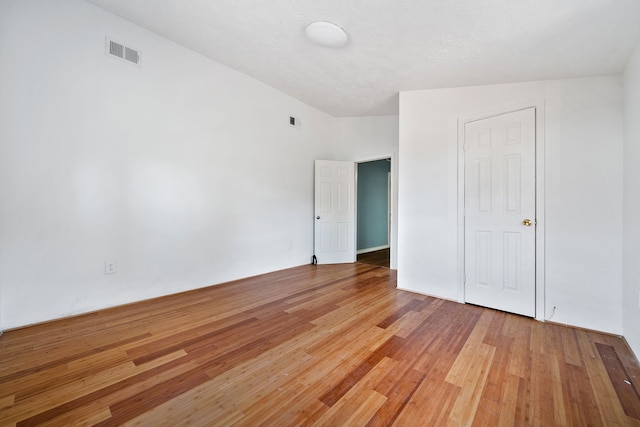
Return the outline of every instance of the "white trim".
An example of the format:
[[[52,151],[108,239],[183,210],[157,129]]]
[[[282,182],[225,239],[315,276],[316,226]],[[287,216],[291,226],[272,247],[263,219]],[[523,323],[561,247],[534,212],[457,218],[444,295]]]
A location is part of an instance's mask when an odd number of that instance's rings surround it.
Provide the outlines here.
[[[392,204],[392,187],[391,168],[387,175],[387,197],[388,201],[387,206],[387,241],[390,247],[391,241],[391,237],[392,219],[391,214],[393,202]]]
[[[381,246],[380,246],[368,248],[357,250],[356,253],[358,255],[365,253],[368,253],[391,248],[390,247],[390,245],[383,245]]]
[[[536,121],[535,126],[536,136],[535,140],[536,160],[536,249],[535,282],[536,286],[535,295],[536,302],[535,319],[541,321],[545,321],[545,192],[545,99],[535,99],[529,101],[488,109],[482,112],[468,114],[458,117],[457,141],[458,167],[457,175],[458,179],[458,204],[457,208],[458,218],[458,302],[465,303],[465,292],[464,283],[465,273],[464,240],[465,235],[464,224],[464,181],[464,124],[492,117],[499,115],[531,108],[535,108]]]
[[[378,156],[368,157],[358,160],[355,161],[355,163],[365,163],[375,161],[388,159],[392,159],[392,163],[393,165],[393,160],[394,154],[392,153],[393,154],[382,155]]]
[[[390,269],[397,270],[397,249],[394,243],[395,233],[395,223],[397,217],[396,213],[397,209],[397,200],[395,199],[397,179],[396,153],[394,152],[389,154],[378,156],[365,158],[355,161],[356,166],[360,163],[365,163],[378,160],[391,159],[390,163],[391,185],[391,196],[390,213],[390,220],[391,227],[389,239],[390,259]],[[358,181],[357,167],[355,167],[355,214],[354,241],[356,245],[353,247],[357,247],[357,179]]]

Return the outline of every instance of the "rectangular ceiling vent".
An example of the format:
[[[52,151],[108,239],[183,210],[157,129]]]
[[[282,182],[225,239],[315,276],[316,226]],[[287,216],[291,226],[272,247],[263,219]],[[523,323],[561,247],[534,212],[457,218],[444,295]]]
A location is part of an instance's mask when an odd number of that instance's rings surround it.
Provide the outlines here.
[[[105,50],[105,54],[125,61],[140,67],[140,51],[131,47],[127,46],[108,37],[106,37]]]

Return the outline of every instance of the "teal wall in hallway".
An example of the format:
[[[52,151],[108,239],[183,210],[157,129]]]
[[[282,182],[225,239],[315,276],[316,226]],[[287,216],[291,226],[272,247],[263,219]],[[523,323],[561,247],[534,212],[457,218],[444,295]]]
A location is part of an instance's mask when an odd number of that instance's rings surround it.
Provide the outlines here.
[[[388,245],[388,174],[390,170],[390,162],[384,159],[375,161],[358,164],[357,213],[357,249],[359,250]]]

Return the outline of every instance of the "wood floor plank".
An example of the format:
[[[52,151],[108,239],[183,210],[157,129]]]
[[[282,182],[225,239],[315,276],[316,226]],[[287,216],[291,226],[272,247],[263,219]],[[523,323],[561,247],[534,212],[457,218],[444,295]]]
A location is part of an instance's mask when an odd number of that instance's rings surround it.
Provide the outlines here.
[[[331,407],[337,402],[354,386],[377,365],[384,358],[396,348],[403,346],[405,341],[398,337],[393,337],[388,340],[370,356],[344,377],[344,379],[337,384],[319,399],[328,406]]]
[[[386,399],[376,412],[366,423],[367,426],[387,426],[392,425],[413,395],[418,386],[427,377],[424,373],[412,369],[400,376],[397,381],[394,381],[392,387],[383,394],[378,386],[375,391],[379,391],[381,396],[386,396]]]
[[[386,402],[388,398],[372,390],[368,390],[360,393],[368,395],[365,401],[360,404],[358,408],[353,411],[351,416],[344,421],[341,425],[349,426],[364,425],[370,420],[371,420],[373,415],[379,413],[381,408]]]
[[[487,377],[487,381],[481,397],[491,402],[499,403],[503,399],[502,391],[508,374],[504,367],[508,365],[511,358],[514,340],[510,337],[501,337],[503,338],[495,343],[498,345],[492,346],[495,350],[494,359],[492,363]],[[491,331],[493,327],[493,323],[488,330]],[[485,339],[482,344],[487,344]]]
[[[518,365],[522,368],[517,370],[510,369],[510,374],[523,378],[522,384],[525,390],[519,390],[519,399],[518,404],[524,418],[518,421],[540,426],[554,425],[554,408],[553,395],[550,389],[552,378],[552,373],[550,361],[556,354],[549,355],[532,353],[527,363],[519,362]]]
[[[410,311],[421,311],[425,305],[425,301],[417,299],[414,299],[396,311],[391,315],[386,318],[376,326],[385,329],[401,318]],[[431,302],[430,300],[427,304]]]
[[[374,390],[375,386],[380,379],[397,366],[397,362],[387,357],[383,357],[362,376],[355,386],[351,388],[341,397],[337,403],[325,412],[318,419],[313,420],[312,424],[321,426],[326,425],[351,425],[347,423],[358,409],[364,405],[369,412],[369,418],[373,415],[384,402],[387,398]],[[369,398],[373,395],[373,402],[369,402]]]
[[[449,415],[460,391],[459,387],[444,381],[432,378],[427,375],[415,391],[407,404],[397,417],[393,425],[398,426],[410,426],[414,425],[437,426],[444,426],[448,424]]]
[[[614,389],[623,408],[627,415],[640,420],[640,394],[636,386],[632,381],[632,377],[627,373],[614,348],[608,345],[596,343],[596,346],[604,364]]]
[[[507,427],[516,425],[517,404],[518,400],[517,398],[521,380],[523,379],[517,376],[507,374],[505,376],[500,403],[500,412],[497,424],[496,425],[500,427]]]
[[[23,377],[58,366],[65,365],[70,362],[83,359],[93,355],[102,353],[113,348],[123,346],[131,342],[135,342],[150,336],[150,334],[143,334],[143,335],[131,337],[125,340],[119,340],[105,345],[69,355],[57,359],[8,374],[0,378],[0,384],[18,378]],[[34,348],[33,351],[38,352],[39,348]],[[60,348],[57,353],[61,353]]]
[[[514,325],[515,330],[505,333],[505,335],[514,338],[514,343],[508,369],[509,374],[520,376],[522,378],[526,378],[528,374],[528,370],[530,366],[530,358],[531,356],[529,348],[531,340],[531,322],[526,318],[518,316],[508,316],[507,321],[504,323]]]
[[[98,400],[75,410],[65,413],[58,417],[52,418],[39,424],[39,426],[49,426],[53,427],[58,426],[93,426],[111,418],[111,413],[108,407],[104,402]]]
[[[565,328],[560,331],[562,339],[563,345],[563,351],[565,362],[577,366],[583,366],[578,346],[577,344],[575,330],[572,328]]]
[[[575,420],[575,417],[569,413],[572,408],[571,405],[571,399],[568,395],[568,389],[567,384],[562,382],[563,374],[561,371],[562,362],[554,357],[548,359],[549,365],[549,374],[547,378],[550,385],[549,389],[553,405],[553,418],[556,423],[563,425],[568,425],[568,419]],[[569,381],[572,386],[575,382]]]
[[[397,336],[401,338],[407,338],[419,325],[423,323],[425,319],[432,312],[421,312],[409,311],[409,312],[386,328],[383,330],[388,334]]]
[[[461,388],[461,392],[458,397],[449,415],[449,419],[456,425],[469,425],[473,423],[486,381],[495,352],[495,348],[481,343],[475,350],[471,363],[467,362],[469,366],[463,377],[458,377],[459,382],[457,385]],[[485,423],[483,419],[481,423]]]
[[[396,289],[396,272],[385,268],[357,263],[344,265],[304,266],[8,332],[0,337],[0,425],[223,425],[227,426],[360,425],[400,425],[547,426],[551,425],[640,426],[640,398],[637,387],[640,364],[620,337],[577,329],[474,306],[461,304]]]
[[[591,421],[606,426],[613,425],[630,425],[626,419],[626,415],[623,408],[618,400],[603,363],[592,339],[593,335],[585,331],[577,331],[579,345],[584,356],[585,354],[584,362],[590,385],[599,410],[599,419]]]

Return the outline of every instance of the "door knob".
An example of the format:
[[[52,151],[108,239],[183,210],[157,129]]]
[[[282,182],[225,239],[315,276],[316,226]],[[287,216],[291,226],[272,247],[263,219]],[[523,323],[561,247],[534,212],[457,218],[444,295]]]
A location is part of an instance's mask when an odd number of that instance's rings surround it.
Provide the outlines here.
[[[316,220],[317,218],[319,221],[320,217],[321,216],[316,216]]]
[[[522,222],[523,225],[528,227],[532,225],[532,221],[529,219],[524,219]]]

